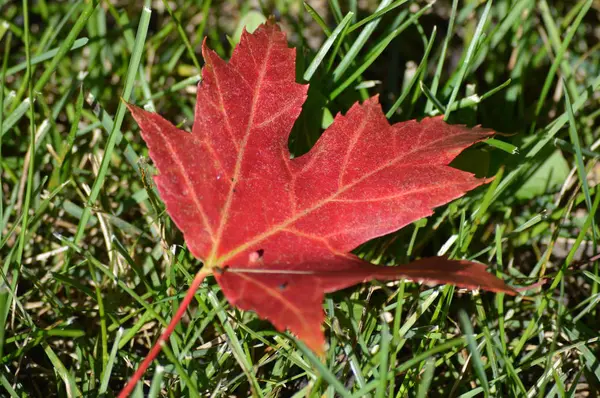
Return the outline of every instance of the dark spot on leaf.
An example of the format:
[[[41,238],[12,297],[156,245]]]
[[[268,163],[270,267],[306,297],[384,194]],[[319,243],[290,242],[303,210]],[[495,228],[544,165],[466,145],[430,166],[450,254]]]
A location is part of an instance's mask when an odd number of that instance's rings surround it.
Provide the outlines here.
[[[288,282],[284,282],[280,284],[279,283],[278,289],[282,291],[286,289],[288,285]]]
[[[220,275],[224,274],[224,273],[229,267],[229,265],[226,265],[221,268],[222,267],[217,267],[215,268],[215,272]]]
[[[260,249],[256,251],[256,252],[260,258],[262,258],[264,254],[264,249]]]

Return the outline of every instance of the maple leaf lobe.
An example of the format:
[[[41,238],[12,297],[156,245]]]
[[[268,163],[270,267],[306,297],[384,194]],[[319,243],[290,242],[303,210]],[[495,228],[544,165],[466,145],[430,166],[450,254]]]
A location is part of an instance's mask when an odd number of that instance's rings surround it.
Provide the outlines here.
[[[183,233],[190,251],[210,268],[230,303],[246,310],[253,310],[273,323],[278,330],[290,329],[313,350],[320,352],[325,342],[321,329],[324,316],[321,305],[324,294],[372,279],[393,279],[404,278],[454,284],[465,287],[512,292],[504,283],[486,272],[484,266],[470,262],[441,259],[426,259],[406,266],[380,267],[366,262],[347,252],[368,240],[397,230],[418,219],[431,214],[433,208],[445,204],[487,181],[447,165],[465,148],[490,136],[492,131],[448,125],[439,117],[389,125],[376,96],[354,106],[344,115],[338,114],[331,125],[307,154],[291,160],[287,144],[288,136],[305,100],[308,86],[295,82],[295,50],[288,48],[285,35],[273,21],[259,27],[253,34],[244,33],[230,60],[226,62],[203,43],[203,53],[206,63],[198,89],[192,134],[181,131],[158,115],[130,106],[159,172],[155,181],[168,212]]]

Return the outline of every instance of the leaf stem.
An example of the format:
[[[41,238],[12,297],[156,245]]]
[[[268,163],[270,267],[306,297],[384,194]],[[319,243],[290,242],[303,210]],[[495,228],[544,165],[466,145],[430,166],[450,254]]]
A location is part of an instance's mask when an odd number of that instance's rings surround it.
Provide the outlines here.
[[[181,318],[182,318],[200,285],[204,278],[212,272],[205,267],[203,267],[195,276],[183,300],[169,324],[157,340],[144,360],[119,394],[118,398],[126,398],[132,393],[134,388],[154,359],[159,353],[174,330]]]

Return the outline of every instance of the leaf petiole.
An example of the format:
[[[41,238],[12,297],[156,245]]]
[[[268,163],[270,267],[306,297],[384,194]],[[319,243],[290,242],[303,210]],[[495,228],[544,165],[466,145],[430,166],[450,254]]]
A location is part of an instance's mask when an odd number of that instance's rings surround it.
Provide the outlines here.
[[[119,394],[118,398],[126,398],[132,393],[136,385],[152,362],[159,353],[171,335],[178,323],[185,313],[188,307],[204,278],[212,273],[212,269],[205,266],[196,274],[186,294],[177,310],[177,311],[166,328],[152,347],[150,351],[144,360]]]

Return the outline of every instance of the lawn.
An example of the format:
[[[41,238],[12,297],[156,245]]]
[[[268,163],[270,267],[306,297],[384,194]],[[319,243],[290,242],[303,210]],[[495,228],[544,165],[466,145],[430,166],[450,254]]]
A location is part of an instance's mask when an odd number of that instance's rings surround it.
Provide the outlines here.
[[[213,277],[204,279],[184,317],[132,396],[398,397],[411,396],[586,397],[600,395],[600,276],[597,258],[600,134],[600,1],[491,0],[383,0],[161,1],[118,2],[93,0],[17,2],[0,0],[0,361],[0,396],[116,396],[169,322],[202,263],[191,255],[157,192],[151,177],[157,173],[126,101],[156,112],[188,131],[193,123],[196,87],[201,78],[203,40],[222,57],[228,60],[245,25],[250,31],[272,14],[297,50],[296,77],[311,84],[308,99],[290,135],[289,148],[294,157],[306,153],[338,112],[346,113],[354,103],[378,94],[390,123],[444,114],[449,123],[492,128],[498,135],[465,151],[453,162],[454,166],[495,180],[436,210],[432,216],[359,246],[353,253],[374,264],[393,265],[435,255],[478,261],[519,292],[514,296],[402,281],[365,283],[328,295],[324,301],[326,355],[320,358],[290,333],[277,331],[268,321],[230,306]]]

